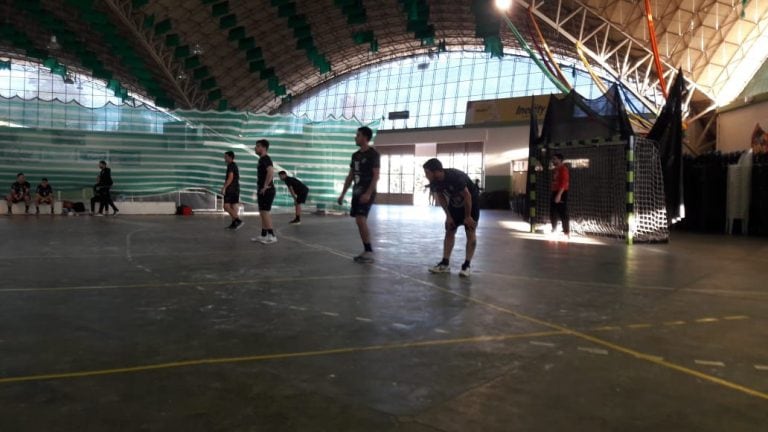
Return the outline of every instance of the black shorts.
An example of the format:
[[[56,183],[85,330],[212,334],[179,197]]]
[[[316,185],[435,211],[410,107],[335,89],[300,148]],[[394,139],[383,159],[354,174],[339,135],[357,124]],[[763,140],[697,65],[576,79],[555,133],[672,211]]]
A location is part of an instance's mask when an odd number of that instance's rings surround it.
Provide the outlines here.
[[[464,207],[450,207],[449,212],[457,228],[462,225],[464,225],[464,217],[465,219]],[[474,200],[473,202],[471,212],[471,216],[477,224],[479,220],[479,214],[480,216],[479,207]]]
[[[235,204],[239,203],[239,190],[236,189],[232,190],[229,189],[225,191],[224,198],[224,203],[227,204]]]
[[[305,203],[308,196],[308,190],[304,190],[298,193],[297,192],[296,200],[296,204],[303,204]]]
[[[262,194],[258,194],[257,196],[258,210],[266,212],[271,211],[272,205],[275,198],[276,192],[274,187],[268,189]]]
[[[367,217],[373,204],[374,204],[376,196],[376,191],[371,196],[370,200],[366,203],[360,203],[360,195],[353,195],[351,205],[350,216],[355,217],[360,216]]]

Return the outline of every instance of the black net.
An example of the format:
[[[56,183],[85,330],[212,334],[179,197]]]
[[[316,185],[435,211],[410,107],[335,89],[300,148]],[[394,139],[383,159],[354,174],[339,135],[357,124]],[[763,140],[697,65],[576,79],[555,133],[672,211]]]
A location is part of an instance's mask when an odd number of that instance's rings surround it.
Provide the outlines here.
[[[574,91],[563,97],[551,96],[539,140],[543,143],[551,143],[584,140],[590,140],[596,137],[608,137],[619,136],[626,139],[632,134],[632,129],[617,86],[613,85],[605,95],[595,99],[586,99]]]

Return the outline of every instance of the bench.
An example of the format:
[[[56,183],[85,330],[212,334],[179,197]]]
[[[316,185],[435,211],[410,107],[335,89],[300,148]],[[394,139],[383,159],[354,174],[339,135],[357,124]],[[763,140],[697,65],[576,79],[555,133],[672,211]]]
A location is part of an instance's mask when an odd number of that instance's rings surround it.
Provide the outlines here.
[[[175,202],[163,201],[117,201],[115,204],[121,214],[132,215],[172,215],[176,214],[177,205]],[[87,202],[87,206],[91,205]],[[98,203],[96,208],[98,211]]]
[[[13,203],[12,210],[14,215],[25,214],[25,202]],[[49,215],[51,210],[50,204],[40,204],[40,214]],[[62,211],[62,206],[60,201],[54,201],[54,213],[59,215]],[[0,215],[5,215],[7,212],[7,206],[5,201],[3,200],[0,206]],[[29,214],[35,214],[35,203],[31,202],[29,210]]]

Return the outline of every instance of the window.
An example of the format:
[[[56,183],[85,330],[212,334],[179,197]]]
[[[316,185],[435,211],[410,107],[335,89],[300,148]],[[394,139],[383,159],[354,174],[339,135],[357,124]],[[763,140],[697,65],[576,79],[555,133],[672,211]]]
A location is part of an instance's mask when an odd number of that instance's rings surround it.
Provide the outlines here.
[[[306,115],[318,121],[331,115],[338,116],[352,111],[362,121],[371,121],[386,116],[388,112],[409,110],[411,119],[406,120],[383,121],[381,129],[393,129],[461,125],[465,122],[467,101],[556,93],[560,92],[528,57],[508,55],[500,59],[489,58],[487,54],[479,52],[450,52],[431,58],[425,55],[412,58],[399,59],[370,67],[328,86],[325,90],[303,99],[297,99],[293,106],[293,112],[298,115]],[[599,95],[600,91],[587,73],[577,70],[574,78],[573,67],[565,66],[564,73],[573,83],[577,83],[577,90],[586,97],[593,98]],[[356,104],[351,111],[346,98],[353,95]],[[435,100],[443,100],[439,110],[436,109]],[[419,65],[427,63],[429,67],[420,70]]]

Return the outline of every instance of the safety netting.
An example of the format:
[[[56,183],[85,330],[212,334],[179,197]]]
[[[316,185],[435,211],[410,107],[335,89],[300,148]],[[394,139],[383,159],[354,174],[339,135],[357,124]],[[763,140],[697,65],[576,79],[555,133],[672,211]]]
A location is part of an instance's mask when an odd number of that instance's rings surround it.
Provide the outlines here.
[[[241,175],[241,202],[255,203],[258,158],[253,150],[256,139],[268,139],[271,144],[269,152],[277,171],[284,170],[306,183],[311,191],[310,202],[332,204],[337,197],[349,168],[350,155],[356,150],[354,139],[356,131],[362,125],[357,119],[330,119],[319,122],[291,115],[272,115],[243,112],[162,111],[146,105],[105,105],[99,108],[89,108],[73,103],[15,98],[0,98],[0,180],[10,185],[18,172],[23,172],[33,186],[46,176],[56,190],[66,192],[90,190],[98,173],[97,162],[104,159],[111,165],[115,182],[114,191],[117,196],[146,197],[190,190],[200,190],[217,193],[223,184],[225,172],[223,153],[229,150],[235,152]],[[291,205],[290,195],[277,180],[278,190],[276,205]],[[376,132],[379,123],[365,124]]]

